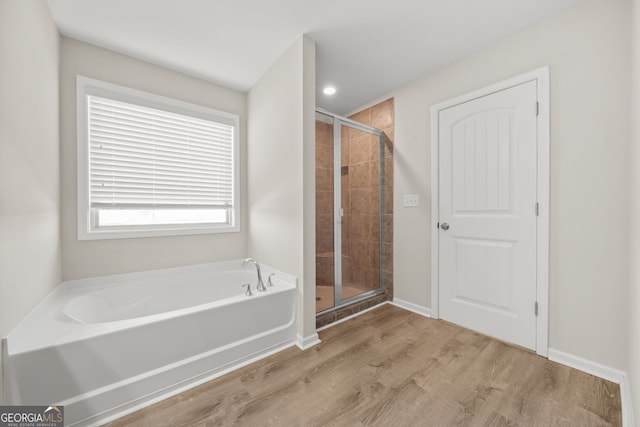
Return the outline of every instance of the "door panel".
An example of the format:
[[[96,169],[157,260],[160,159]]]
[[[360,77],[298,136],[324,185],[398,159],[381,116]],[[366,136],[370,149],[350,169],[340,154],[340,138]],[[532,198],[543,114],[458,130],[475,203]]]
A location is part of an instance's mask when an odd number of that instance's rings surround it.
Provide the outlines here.
[[[511,136],[514,110],[493,110],[479,113],[464,119],[452,125],[452,146],[454,201],[454,209],[456,213],[485,211],[511,211],[511,191],[513,187],[511,169],[511,157],[513,140]]]
[[[380,275],[380,233],[381,221],[380,190],[381,186],[380,138],[376,135],[343,125],[342,129],[341,178],[340,184],[342,216],[342,226],[341,291],[340,300],[346,300],[381,288]]]
[[[439,299],[440,317],[478,331],[531,349],[535,348],[536,326],[534,308],[536,292],[536,218],[535,214],[536,192],[536,82],[532,81],[440,111],[439,119],[439,222],[448,224],[449,229],[439,229]]]
[[[509,285],[514,279],[513,263],[514,253],[514,242],[504,241],[490,241],[479,239],[466,239],[454,238],[455,244],[455,250],[454,259],[456,263],[454,269],[459,275],[453,283],[454,287],[452,295],[457,302],[464,302],[489,309],[513,312],[513,296]]]
[[[334,209],[334,158],[335,144],[340,142],[334,141],[334,118],[323,113],[316,113],[315,135],[316,173],[316,295],[316,313],[325,311],[335,307],[335,293],[334,236],[335,220]]]

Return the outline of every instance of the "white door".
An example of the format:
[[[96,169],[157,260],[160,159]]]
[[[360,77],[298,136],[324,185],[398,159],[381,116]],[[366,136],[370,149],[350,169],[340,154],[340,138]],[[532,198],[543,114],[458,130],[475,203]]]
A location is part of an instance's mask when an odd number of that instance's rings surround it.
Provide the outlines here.
[[[531,349],[536,349],[536,259],[537,111],[537,81],[531,81],[439,111],[439,309],[441,318],[488,335]]]

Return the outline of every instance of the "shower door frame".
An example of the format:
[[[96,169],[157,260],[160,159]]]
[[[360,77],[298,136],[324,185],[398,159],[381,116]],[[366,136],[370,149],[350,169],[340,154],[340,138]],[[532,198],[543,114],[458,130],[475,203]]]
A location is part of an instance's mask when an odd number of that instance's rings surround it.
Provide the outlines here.
[[[316,316],[330,312],[356,302],[384,293],[384,280],[383,267],[384,255],[383,251],[384,233],[383,219],[384,209],[384,144],[383,131],[336,114],[321,108],[316,108],[316,112],[333,118],[333,164],[334,174],[333,179],[334,201],[333,217],[334,231],[334,305],[330,308],[317,313]],[[344,213],[342,206],[342,161],[341,157],[342,151],[342,126],[347,126],[378,137],[379,156],[378,161],[379,174],[378,178],[379,202],[379,287],[344,299],[342,299],[342,217]]]

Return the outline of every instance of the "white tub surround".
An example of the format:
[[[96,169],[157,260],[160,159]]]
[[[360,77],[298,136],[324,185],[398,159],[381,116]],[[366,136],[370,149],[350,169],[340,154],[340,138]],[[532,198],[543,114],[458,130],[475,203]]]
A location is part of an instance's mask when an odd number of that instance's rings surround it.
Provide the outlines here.
[[[57,404],[65,406],[66,425],[93,425],[105,422],[189,388],[295,343],[296,335],[295,321],[296,277],[261,265],[264,278],[276,272],[266,292],[256,292],[257,275],[254,266],[241,267],[242,260],[222,262],[65,282],[47,297],[3,342],[5,404]],[[251,283],[253,295],[245,295],[244,283]]]

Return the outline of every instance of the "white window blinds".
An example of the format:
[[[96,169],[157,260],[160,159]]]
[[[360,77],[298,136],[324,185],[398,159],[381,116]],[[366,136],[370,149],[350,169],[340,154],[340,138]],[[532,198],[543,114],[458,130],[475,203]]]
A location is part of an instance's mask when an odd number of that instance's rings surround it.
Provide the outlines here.
[[[234,126],[95,96],[87,95],[88,119],[90,186],[90,207],[103,209],[114,208],[172,208],[177,209],[192,208],[231,208],[233,204]]]

